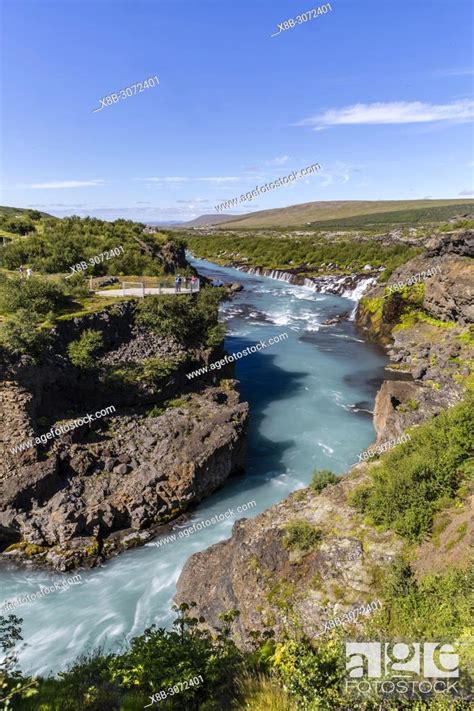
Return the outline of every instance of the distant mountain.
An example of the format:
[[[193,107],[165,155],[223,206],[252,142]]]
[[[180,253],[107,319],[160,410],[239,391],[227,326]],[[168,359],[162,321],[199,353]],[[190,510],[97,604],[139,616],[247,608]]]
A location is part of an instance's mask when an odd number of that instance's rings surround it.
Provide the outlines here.
[[[188,222],[182,223],[183,227],[189,227],[213,225],[239,218],[237,217],[239,216],[229,213],[225,215],[219,214],[209,214],[203,215],[193,220]]]
[[[421,200],[361,201],[322,201],[299,204],[287,207],[253,212],[237,216],[229,214],[204,215],[190,222],[183,223],[182,227],[189,227],[209,225],[218,225],[231,229],[244,229],[282,227],[307,227],[332,229],[352,227],[381,227],[384,223],[384,213],[386,218],[386,224],[402,224],[417,221],[435,222],[446,221],[456,215],[474,211],[474,203],[472,199],[442,199],[434,200]]]
[[[157,227],[175,225],[180,225],[184,223],[181,221],[173,220],[169,220],[171,221],[147,221],[145,224],[150,227]]]

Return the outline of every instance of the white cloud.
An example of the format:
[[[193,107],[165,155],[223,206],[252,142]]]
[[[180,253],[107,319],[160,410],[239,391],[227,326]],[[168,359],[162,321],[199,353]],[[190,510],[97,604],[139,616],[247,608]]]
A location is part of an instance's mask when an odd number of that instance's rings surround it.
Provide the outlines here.
[[[335,184],[343,184],[348,183],[351,177],[351,172],[361,172],[358,168],[340,161],[338,161],[331,167],[324,167],[317,175],[317,177],[321,178],[323,187]]]
[[[241,178],[234,176],[218,176],[214,177],[207,177],[195,178],[197,180],[205,182],[209,182],[219,184],[239,181]]]
[[[135,181],[149,182],[162,183],[180,183],[189,181],[189,177],[175,176],[170,176],[168,177],[159,177],[137,178],[132,179]]]
[[[460,191],[458,194],[458,196],[465,197],[469,197],[474,196],[474,189],[467,189]]]
[[[105,184],[105,180],[99,180],[77,181],[76,180],[68,181],[56,181],[43,183],[39,183],[27,184],[22,186],[23,188],[40,189],[56,189],[71,188],[91,186],[99,186]]]
[[[188,204],[201,203],[207,203],[211,202],[207,199],[197,198],[193,200],[182,200],[182,199],[175,201],[178,203]]]
[[[446,70],[438,71],[438,75],[443,76],[470,76],[474,74],[474,68],[470,67],[468,68],[460,69]]]
[[[188,182],[189,178],[188,177],[176,176],[172,176],[170,177],[166,177],[161,180],[166,183],[177,183]]]
[[[286,155],[282,155],[284,156],[277,157],[271,160],[267,161],[265,161],[265,164],[271,166],[280,166],[285,164],[290,160],[290,156]]]
[[[316,130],[321,130],[329,126],[340,125],[406,124],[445,121],[453,121],[462,122],[474,117],[474,100],[464,99],[447,104],[431,104],[420,102],[394,102],[365,104],[361,103],[338,109],[331,109],[313,117],[305,119],[296,125],[302,126],[311,126]]]
[[[182,183],[192,181],[197,181],[208,182],[218,184],[233,182],[237,181],[241,178],[233,176],[222,176],[200,177],[193,178],[180,176],[172,176],[168,177],[159,177],[139,178],[135,178],[132,180],[137,181],[164,184]]]

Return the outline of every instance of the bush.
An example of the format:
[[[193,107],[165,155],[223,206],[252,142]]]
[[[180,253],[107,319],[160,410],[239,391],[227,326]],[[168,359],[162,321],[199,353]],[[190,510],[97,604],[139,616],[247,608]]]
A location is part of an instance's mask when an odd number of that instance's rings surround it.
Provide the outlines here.
[[[25,235],[29,233],[35,231],[35,226],[32,220],[27,218],[4,218],[1,222],[1,227],[8,232],[11,232],[20,235]]]
[[[87,275],[101,276],[107,274],[116,275],[149,275],[158,276],[184,267],[184,248],[182,243],[161,233],[150,235],[143,232],[145,225],[127,220],[104,221],[96,218],[80,218],[76,216],[60,219],[51,219],[45,218],[41,220],[42,230],[40,234],[36,233],[34,223],[24,219],[10,223],[10,231],[25,233],[34,232],[20,240],[12,241],[0,250],[0,265],[9,269],[18,269],[21,264],[28,264],[38,273],[70,273],[70,267],[83,260],[88,263]],[[124,247],[120,254],[111,254],[111,249]],[[98,257],[97,263],[89,264],[89,258]],[[9,229],[7,225],[2,224],[3,229]]]
[[[343,644],[336,639],[330,639],[314,648],[308,639],[297,640],[290,640],[277,646],[273,659],[273,667],[283,685],[300,703],[302,709],[335,709],[354,708],[350,705],[346,706],[342,703],[342,696],[339,688],[346,675],[343,650]]]
[[[338,478],[332,471],[323,469],[321,470],[315,470],[313,473],[311,483],[310,485],[312,489],[319,493],[327,486],[330,484],[335,484],[338,480]]]
[[[469,476],[469,459],[474,448],[474,396],[469,396],[466,401],[451,409],[440,413],[436,418],[413,430],[410,441],[399,445],[396,449],[382,457],[380,466],[371,471],[372,484],[361,486],[353,492],[350,501],[359,511],[368,514],[373,523],[384,528],[390,528],[411,541],[420,541],[431,531],[434,514],[450,500],[454,499],[462,481]]]
[[[322,539],[322,532],[304,520],[296,520],[289,523],[286,527],[283,539],[283,546],[290,550],[308,551],[315,547]]]
[[[55,312],[59,308],[68,302],[63,289],[60,285],[49,280],[39,277],[34,277],[23,280],[18,277],[3,278],[0,281],[0,311],[8,315],[13,314],[20,309],[24,309],[39,315],[45,315],[49,312]]]
[[[34,679],[22,677],[21,673],[16,670],[17,662],[17,656],[15,652],[15,645],[23,639],[20,632],[22,619],[10,614],[7,618],[0,616],[0,645],[2,656],[0,660],[0,700],[3,704],[2,709],[10,709],[12,703],[16,705],[17,699],[26,699],[36,694],[36,682]]]
[[[417,579],[410,565],[402,559],[398,559],[385,574],[382,581],[380,595],[384,602],[378,616],[377,626],[380,632],[389,638],[424,639],[455,639],[472,624],[472,597],[474,589],[474,569],[451,569],[442,574],[432,573]]]
[[[179,613],[172,630],[158,629],[152,626],[141,635],[133,639],[129,647],[124,653],[101,656],[100,651],[87,657],[81,657],[68,672],[61,672],[58,679],[39,679],[39,694],[34,705],[24,704],[21,708],[34,710],[44,708],[60,711],[102,711],[106,709],[113,711],[138,710],[150,703],[150,696],[199,675],[203,677],[203,683],[185,688],[176,695],[159,702],[159,707],[168,711],[186,709],[190,710],[217,711],[229,707],[236,688],[235,679],[243,669],[243,656],[229,637],[229,628],[226,623],[218,634],[213,636],[209,632],[197,628],[200,620],[187,615],[190,605],[183,604],[174,609]],[[223,615],[226,620],[231,621],[232,615]]]
[[[67,348],[70,361],[75,366],[82,369],[93,369],[96,365],[96,361],[94,357],[96,353],[103,345],[103,337],[101,332],[96,330],[88,329],[83,331],[79,339],[71,342]]]
[[[33,314],[23,309],[19,309],[13,318],[6,321],[0,326],[0,345],[9,353],[13,355],[30,355],[36,359],[43,353],[49,341],[49,333],[38,330]]]
[[[139,307],[137,318],[138,322],[146,326],[160,335],[166,337],[172,337],[184,346],[214,345],[218,343],[218,336],[222,333],[222,329],[218,323],[218,307],[225,294],[222,289],[204,288],[196,296],[184,295],[177,297],[173,295],[151,296],[143,300]]]

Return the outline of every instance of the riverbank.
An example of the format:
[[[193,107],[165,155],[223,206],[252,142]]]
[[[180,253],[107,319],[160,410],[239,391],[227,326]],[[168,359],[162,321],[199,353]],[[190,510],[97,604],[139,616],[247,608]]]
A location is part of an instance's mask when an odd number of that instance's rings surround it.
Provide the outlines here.
[[[245,463],[245,433],[249,408],[240,400],[232,379],[211,375],[195,384],[189,382],[188,373],[222,356],[223,334],[216,318],[221,291],[208,288],[193,296],[149,296],[140,303],[131,300],[56,324],[50,333],[48,348],[36,359],[28,354],[16,359],[3,352],[0,391],[4,409],[0,438],[6,450],[0,465],[0,559],[66,571],[81,566],[92,567],[155,536],[160,526],[174,519],[222,485],[226,478],[241,471]],[[104,403],[113,403],[106,418],[78,425],[72,414],[99,410]],[[49,428],[57,434],[53,439],[33,436]],[[19,447],[27,437],[32,447]]]
[[[191,554],[229,537],[233,520],[219,521],[219,515],[254,500],[257,504],[244,515],[253,516],[282,500],[288,494],[310,482],[312,469],[329,465],[341,473],[374,441],[374,431],[369,413],[387,361],[380,349],[367,343],[358,336],[353,322],[322,326],[330,317],[352,307],[348,300],[221,267],[192,259],[192,266],[207,277],[231,282],[240,281],[244,287],[233,299],[222,304],[221,315],[227,327],[225,350],[230,353],[239,352],[287,331],[288,338],[272,347],[238,360],[234,365],[241,402],[249,402],[252,414],[248,424],[246,465],[243,475],[226,479],[226,484],[156,532],[161,538],[176,535],[176,541],[157,548],[152,540],[112,558],[106,564],[81,572],[85,583],[55,597],[54,604],[46,597],[22,609],[24,639],[27,645],[20,653],[21,669],[45,674],[62,669],[84,650],[105,644],[105,650],[115,650],[123,641],[139,634],[153,623],[169,627],[174,616],[171,607],[178,575]],[[46,570],[29,569],[26,581],[25,570],[4,560],[1,572],[2,588],[6,599],[15,598],[53,582],[60,577]],[[190,527],[202,520],[211,520],[215,517],[218,523],[179,539],[180,526]],[[288,417],[295,410],[299,418]]]
[[[277,638],[281,638],[290,623],[309,636],[327,619],[366,601],[376,585],[373,570],[388,571],[407,548],[403,538],[388,526],[383,529],[369,525],[354,505],[353,496],[361,488],[370,486],[380,464],[376,463],[355,465],[337,485],[330,486],[319,494],[305,488],[252,520],[236,522],[231,539],[189,558],[178,582],[177,601],[187,600],[191,594],[210,629],[216,629],[219,615],[232,605],[241,612],[232,627],[233,640],[245,648],[250,642],[250,631],[272,629]],[[385,284],[372,286],[362,299],[357,310],[356,323],[370,339],[384,345],[391,359],[392,378],[382,384],[375,401],[374,420],[378,444],[402,435],[408,428],[415,438],[416,429],[463,400],[472,388],[474,344],[472,333],[472,275],[473,233],[469,232],[441,236],[428,244],[425,252],[396,269]],[[450,557],[456,518],[448,502],[442,513],[452,534],[444,539],[442,550],[437,553],[440,564],[462,568],[467,562],[473,518],[468,514],[470,503],[469,489],[464,489],[457,500],[460,511],[467,512],[462,524],[463,536],[457,538],[458,555],[455,561]],[[383,456],[399,470],[404,457],[412,456],[421,439],[401,445],[392,454]],[[286,532],[295,520],[301,523],[301,548],[292,553],[284,545]],[[402,290],[393,291],[390,286],[436,266],[436,276]],[[305,551],[303,527],[320,531],[322,543]],[[418,567],[423,570],[427,548],[418,550]],[[221,581],[211,590],[207,585],[210,569],[213,580]],[[393,373],[398,371],[404,376],[397,380]],[[451,495],[463,480],[461,475]],[[436,524],[431,519],[428,531]]]

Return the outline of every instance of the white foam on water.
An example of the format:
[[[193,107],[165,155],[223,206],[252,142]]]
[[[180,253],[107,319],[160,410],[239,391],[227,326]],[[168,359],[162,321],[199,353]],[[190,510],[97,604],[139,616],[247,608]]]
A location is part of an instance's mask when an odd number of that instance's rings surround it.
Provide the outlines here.
[[[319,447],[321,447],[325,453],[329,454],[333,454],[335,450],[322,442],[318,441],[317,443]]]

